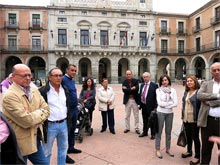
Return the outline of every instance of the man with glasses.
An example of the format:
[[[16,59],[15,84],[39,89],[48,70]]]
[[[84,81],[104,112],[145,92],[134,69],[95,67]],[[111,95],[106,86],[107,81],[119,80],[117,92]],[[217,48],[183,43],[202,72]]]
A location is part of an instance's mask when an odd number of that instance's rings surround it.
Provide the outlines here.
[[[76,75],[77,69],[77,68],[75,65],[71,64],[69,64],[66,70],[66,74],[62,77],[62,83],[68,88],[70,95],[69,94],[70,100],[69,104],[70,108],[70,113],[72,121],[72,127],[69,128],[68,140],[69,142],[68,151],[66,152],[70,153],[74,153],[76,154],[81,152],[82,151],[75,148],[74,149],[75,141],[75,133],[76,125],[78,114],[78,109],[77,107],[78,103],[77,92],[75,84],[75,79],[74,79]]]
[[[4,114],[8,120],[14,130],[17,139],[18,145],[25,162],[29,159],[33,164],[49,164],[44,154],[41,144],[40,140],[44,140],[43,137],[42,124],[48,117],[50,113],[49,107],[40,94],[37,88],[30,86],[31,78],[31,71],[29,67],[24,64],[16,64],[12,69],[13,83],[9,89],[5,92],[2,105],[2,110]]]
[[[67,121],[69,114],[69,109],[68,105],[69,101],[69,92],[67,88],[65,86],[61,85],[62,79],[62,71],[58,68],[54,67],[56,68],[51,69],[48,74],[48,80],[46,84],[46,85],[39,89],[41,94],[44,98],[50,108],[50,116],[49,116],[47,121],[44,122],[44,127],[46,131],[44,133],[45,139],[45,143],[43,143],[43,146],[45,154],[48,159],[48,163],[50,160],[52,153],[52,147],[55,140],[56,138],[57,144],[57,151],[58,149],[57,158],[57,164],[60,165],[65,165],[66,161],[66,155],[67,157],[67,163],[74,163],[74,160],[67,156],[68,142],[68,127],[70,122]]]

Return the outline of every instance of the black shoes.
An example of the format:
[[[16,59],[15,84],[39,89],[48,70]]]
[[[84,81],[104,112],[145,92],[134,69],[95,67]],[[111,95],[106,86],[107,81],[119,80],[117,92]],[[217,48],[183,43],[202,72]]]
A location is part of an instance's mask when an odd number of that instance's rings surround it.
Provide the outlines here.
[[[74,164],[76,162],[74,160],[67,155],[66,156],[66,163],[69,164]]]
[[[164,158],[163,157],[161,153],[156,151],[156,157],[160,159]]]
[[[155,135],[152,135],[151,138],[151,140],[154,140],[155,139]]]
[[[199,158],[196,162],[190,161],[190,165],[196,165],[200,163],[200,162]]]
[[[72,153],[77,154],[83,152],[81,150],[75,149],[68,149],[67,153]]]
[[[174,154],[169,151],[166,151],[166,152],[170,157],[174,157]]]
[[[143,133],[139,135],[139,137],[143,137],[148,136],[148,134],[143,132]]]
[[[140,131],[137,129],[135,130],[137,134],[140,134]]]
[[[116,134],[114,130],[110,130],[110,131],[112,134]]]
[[[184,153],[181,155],[183,159],[184,158],[191,157],[192,156],[192,152],[188,152]]]
[[[106,131],[106,129],[102,129],[100,132],[102,133]]]
[[[127,133],[131,130],[126,129],[125,128],[124,133]]]

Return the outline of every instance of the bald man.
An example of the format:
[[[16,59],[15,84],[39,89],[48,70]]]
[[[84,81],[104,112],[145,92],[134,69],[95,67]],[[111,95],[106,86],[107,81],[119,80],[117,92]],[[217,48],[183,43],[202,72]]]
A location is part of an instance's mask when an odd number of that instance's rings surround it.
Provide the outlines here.
[[[49,164],[43,152],[40,140],[43,140],[42,124],[48,117],[50,113],[48,105],[40,94],[37,88],[30,86],[31,80],[31,71],[29,67],[24,64],[16,64],[12,69],[12,73],[13,83],[9,89],[5,93],[3,98],[2,109],[3,112],[6,117],[14,130],[16,138],[17,138],[18,146],[26,163],[28,158],[33,164]]]

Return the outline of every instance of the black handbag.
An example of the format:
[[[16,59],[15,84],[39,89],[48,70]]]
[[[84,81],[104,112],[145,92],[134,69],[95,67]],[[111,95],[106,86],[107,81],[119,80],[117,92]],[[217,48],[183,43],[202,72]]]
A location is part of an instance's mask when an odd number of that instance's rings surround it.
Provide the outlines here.
[[[187,141],[185,129],[184,124],[182,124],[181,131],[178,137],[177,144],[178,146],[185,147],[187,145]]]

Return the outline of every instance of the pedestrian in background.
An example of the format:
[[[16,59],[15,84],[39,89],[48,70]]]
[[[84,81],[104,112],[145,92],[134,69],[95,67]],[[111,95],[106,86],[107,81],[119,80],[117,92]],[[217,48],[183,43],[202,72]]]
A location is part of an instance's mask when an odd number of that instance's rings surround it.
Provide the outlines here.
[[[10,73],[8,77],[1,82],[0,87],[0,93],[5,93],[9,87],[13,82],[12,75],[12,73]]]
[[[108,120],[109,130],[112,134],[115,134],[115,130],[114,125],[115,125],[114,116],[114,106],[115,94],[112,88],[108,86],[108,79],[104,77],[101,83],[102,85],[103,86],[98,89],[97,96],[99,100],[99,110],[101,111],[102,119],[102,128],[100,132],[102,133],[106,131],[107,127],[107,122]]]
[[[200,146],[199,131],[199,127],[197,127],[197,123],[198,115],[200,107],[201,102],[197,98],[197,94],[198,90],[200,87],[200,85],[196,77],[191,75],[189,76],[187,76],[186,80],[185,91],[182,100],[182,118],[184,126],[186,132],[187,144],[187,152],[182,154],[182,158],[186,158],[192,156],[192,144],[194,141],[194,149],[195,153],[194,160],[193,158],[190,162],[190,165],[198,164],[200,161]]]
[[[213,146],[214,144],[213,142],[209,141],[209,137],[214,136],[220,137],[220,93],[219,95],[220,87],[220,62],[216,62],[211,65],[210,69],[213,79],[208,81],[204,81],[201,86],[198,92],[197,96],[200,101],[201,99],[201,107],[199,112],[197,125],[202,128],[201,129],[202,150],[201,153],[201,164],[209,164],[211,159]],[[220,164],[220,155],[218,158],[218,164]],[[218,149],[220,149],[220,145],[218,143]]]
[[[48,80],[46,84],[46,85],[39,89],[41,94],[44,98],[50,108],[50,116],[49,116],[47,121],[44,122],[44,129],[45,143],[43,143],[43,145],[44,151],[49,163],[51,158],[52,153],[52,149],[54,141],[56,140],[57,146],[57,164],[60,165],[64,165],[67,163],[74,163],[74,159],[73,161],[68,155],[67,157],[68,141],[68,127],[70,127],[71,121],[68,121],[70,115],[69,102],[69,92],[67,88],[63,85],[61,85],[62,79],[62,72],[58,67],[57,69],[56,67],[51,69],[48,73]]]
[[[90,118],[91,124],[92,122],[93,111],[95,110],[96,101],[95,96],[96,98],[96,91],[94,82],[92,78],[87,78],[84,82],[82,88],[82,90],[81,90],[79,98],[82,100],[83,100],[83,102],[85,106],[89,111]]]
[[[158,104],[157,108],[158,122],[158,133],[156,133],[155,145],[156,151],[156,156],[161,159],[163,158],[160,149],[162,130],[163,132],[164,122],[165,124],[165,138],[166,152],[170,157],[174,157],[174,154],[170,151],[171,143],[171,135],[173,120],[173,108],[177,106],[178,102],[177,94],[175,89],[171,87],[171,81],[169,76],[167,75],[162,75],[159,80],[159,86],[160,86],[156,91],[157,104]]]
[[[125,128],[124,133],[128,133],[130,130],[130,122],[131,110],[133,110],[133,113],[135,122],[134,127],[135,125],[135,132],[138,134],[140,134],[139,125],[139,114],[138,101],[138,97],[139,83],[137,79],[133,78],[132,72],[131,70],[127,70],[125,74],[126,78],[123,82],[122,85],[122,90],[124,94],[123,99],[123,103],[125,106]]]
[[[62,81],[63,85],[64,85],[68,88],[69,92],[69,97],[70,103],[69,101],[70,111],[70,116],[72,120],[72,125],[69,129],[68,138],[68,144],[69,142],[68,149],[67,153],[74,153],[76,154],[81,153],[81,150],[75,148],[75,132],[78,115],[78,109],[77,107],[78,103],[77,90],[75,84],[75,79],[74,79],[76,75],[77,71],[77,67],[75,65],[71,64],[69,64],[66,70],[66,74],[62,77]]]
[[[16,64],[12,69],[12,73],[13,83],[10,87],[5,93],[3,98],[2,109],[3,113],[8,120],[14,130],[17,140],[18,146],[26,163],[28,158],[33,164],[49,164],[42,149],[41,140],[44,141],[43,130],[42,126],[43,122],[47,119],[50,113],[49,107],[37,89],[31,86],[30,87],[31,77],[31,71],[29,67],[24,64]]]

